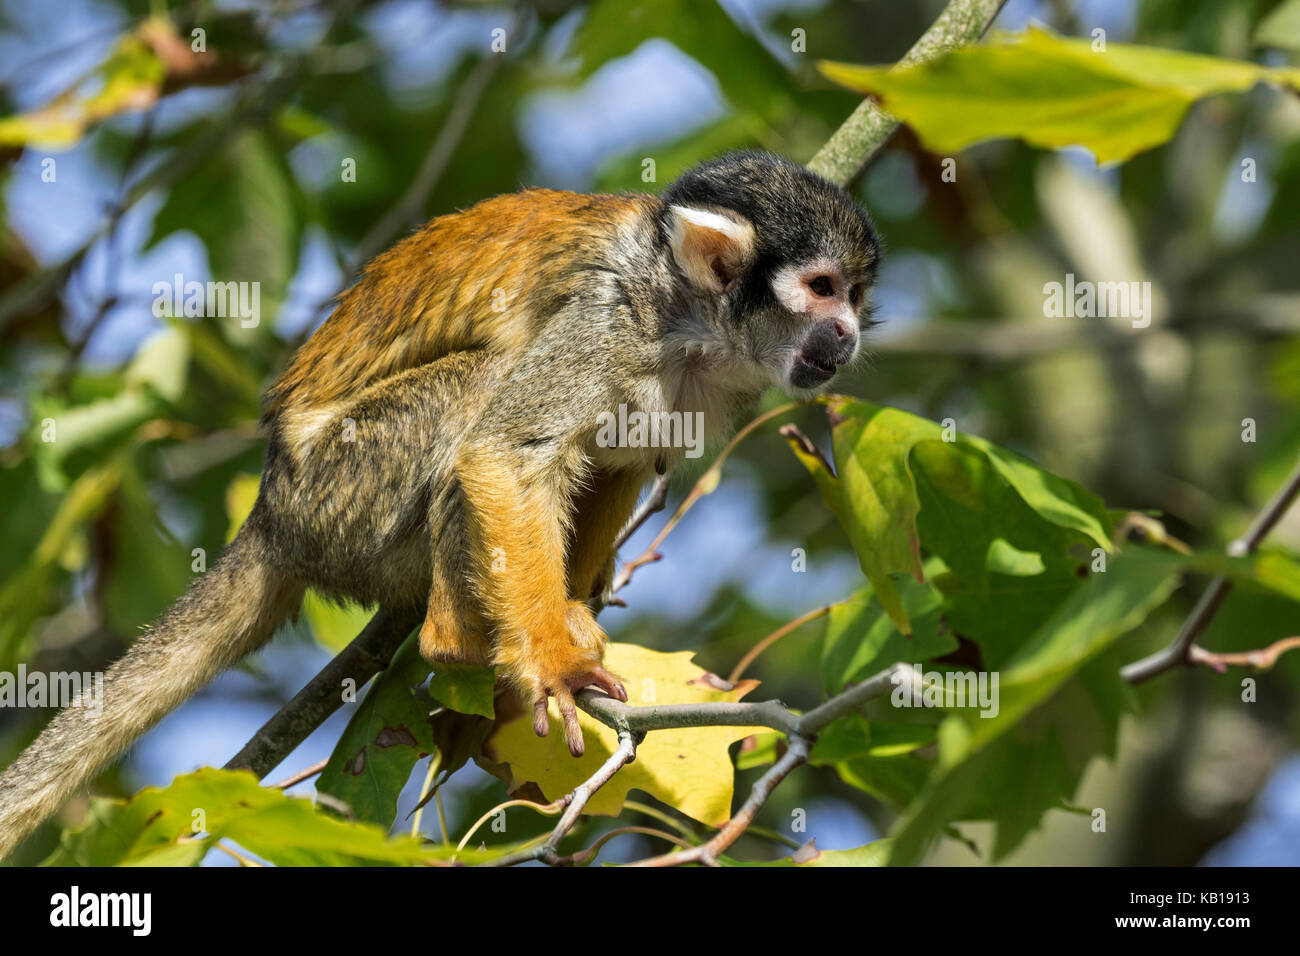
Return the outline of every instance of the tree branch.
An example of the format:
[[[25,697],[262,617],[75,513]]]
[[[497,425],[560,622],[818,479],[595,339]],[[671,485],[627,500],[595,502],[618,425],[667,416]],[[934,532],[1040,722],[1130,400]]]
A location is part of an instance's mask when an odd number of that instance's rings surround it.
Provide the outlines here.
[[[896,685],[921,679],[912,665],[897,663],[864,681],[852,686],[800,717],[775,700],[758,703],[708,703],[654,707],[631,707],[587,690],[578,696],[579,707],[611,726],[645,731],[685,727],[752,725],[769,727],[787,735],[788,750],[756,781],[741,809],[712,837],[699,846],[633,863],[638,866],[672,866],[694,862],[709,866],[718,866],[718,857],[746,831],[775,789],[793,770],[805,763],[819,732],[834,720],[863,706],[867,701],[888,694]]]
[[[806,762],[812,744],[805,736],[790,737],[789,748],[754,785],[749,796],[741,808],[711,839],[696,847],[647,859],[630,865],[640,867],[654,867],[675,866],[696,861],[706,866],[718,866],[717,857],[733,844],[752,822],[772,792],[792,771]]]
[[[1164,649],[1121,669],[1121,676],[1131,684],[1139,684],[1170,669],[1192,663],[1192,650],[1196,640],[1207,628],[1231,589],[1231,583],[1224,575],[1214,578],[1201,596],[1173,643]],[[1281,488],[1276,492],[1243,535],[1228,546],[1227,553],[1231,556],[1244,556],[1254,551],[1291,506],[1300,491],[1300,462],[1295,468]]]
[[[789,748],[755,784],[741,809],[705,843],[675,853],[643,861],[633,865],[661,866],[695,862],[717,866],[717,857],[747,830],[776,786],[797,767],[805,763],[819,731],[839,717],[858,708],[870,700],[888,693],[897,684],[921,679],[911,664],[896,664],[860,683],[852,686],[801,717],[776,700],[751,703],[713,702],[675,705],[632,707],[591,689],[579,693],[575,698],[582,709],[617,732],[619,743],[615,751],[590,778],[554,805],[566,806],[562,817],[544,844],[514,853],[485,865],[499,867],[539,860],[555,865],[576,860],[559,857],[558,846],[577,821],[592,795],[635,757],[636,747],[646,733],[656,730],[712,726],[764,726],[787,735]]]
[[[642,566],[660,560],[663,556],[658,550],[667,536],[698,500],[714,491],[720,482],[721,469],[726,460],[739,444],[758,427],[772,419],[788,412],[807,405],[810,400],[783,404],[756,417],[739,430],[723,448],[708,468],[700,477],[669,520],[643,552],[623,567],[613,582],[610,593],[615,594],[629,583],[634,572]],[[669,475],[665,474],[659,478],[649,501],[657,501],[656,505],[639,519],[640,523],[663,507],[663,498],[666,494]],[[614,551],[616,557],[618,547],[626,540],[626,536],[621,536]]]
[[[342,705],[344,680],[353,680],[357,689],[387,667],[397,649],[413,628],[421,622],[413,612],[397,613],[381,609],[372,618],[360,634],[267,722],[226,765],[225,769],[250,769],[260,778],[275,768],[308,736]]]
[[[646,521],[665,507],[671,480],[671,474],[666,472],[657,477],[648,496],[641,503],[617,537],[611,549],[611,558],[616,560],[619,550]],[[599,614],[607,604],[626,607],[626,603],[614,596],[630,580],[631,570],[625,569],[625,573],[618,575],[614,581],[609,583],[608,592],[602,587],[600,593],[592,594],[588,602],[594,613]]]
[[[488,864],[494,867],[504,867],[539,859],[554,866],[560,862],[558,851],[559,844],[577,822],[590,798],[624,766],[635,758],[636,747],[642,735],[636,735],[624,725],[617,728],[618,744],[613,754],[585,781],[559,801],[565,808],[564,812],[546,841],[539,846],[514,853]]]
[[[900,123],[868,98],[864,100],[807,165],[809,169],[846,188],[859,176],[874,154],[888,141]],[[951,0],[943,12],[900,61],[895,68],[930,61],[951,50],[974,41],[982,35],[1004,4],[1006,0]]]

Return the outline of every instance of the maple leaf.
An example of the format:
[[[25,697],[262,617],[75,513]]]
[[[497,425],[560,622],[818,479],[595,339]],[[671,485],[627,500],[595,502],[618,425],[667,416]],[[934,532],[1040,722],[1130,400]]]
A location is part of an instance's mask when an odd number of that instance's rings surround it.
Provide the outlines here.
[[[730,819],[735,769],[728,752],[730,745],[765,728],[755,727],[703,727],[651,731],[637,749],[636,760],[622,769],[590,799],[585,813],[617,816],[630,790],[638,789],[708,826],[718,826]],[[579,719],[586,745],[584,757],[573,759],[560,732],[539,739],[533,732],[531,719],[518,718],[499,726],[483,748],[490,759],[509,765],[512,792],[530,781],[538,786],[548,801],[557,799],[589,778],[617,748],[617,733],[580,710]],[[710,702],[737,702],[759,683],[746,679],[732,686],[692,663],[693,651],[663,653],[630,644],[612,643],[607,648],[605,666],[625,679],[631,707]],[[550,704],[552,728],[562,726],[554,701]]]

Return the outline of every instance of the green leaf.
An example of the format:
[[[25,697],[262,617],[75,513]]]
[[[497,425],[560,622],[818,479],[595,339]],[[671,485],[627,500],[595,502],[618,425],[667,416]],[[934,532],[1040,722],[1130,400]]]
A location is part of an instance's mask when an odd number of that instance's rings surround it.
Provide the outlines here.
[[[428,691],[433,698],[453,710],[463,714],[494,718],[494,697],[495,671],[488,667],[442,662],[433,665],[433,672],[429,679]]]
[[[386,669],[377,677],[343,733],[317,783],[317,789],[345,802],[356,819],[391,827],[396,815],[398,798],[417,761],[434,750],[429,704],[416,693],[430,670],[418,653],[418,632],[411,633]]]
[[[986,43],[959,48],[933,61],[899,70],[823,62],[819,68],[830,79],[859,92],[880,97],[884,108],[913,127],[932,150],[949,156],[974,143],[998,137],[1014,137],[1047,149],[1080,144],[1093,152],[1099,162],[1121,161],[1169,140],[1193,102],[1213,94],[1243,92],[1261,81],[1300,88],[1300,71],[1290,68],[1267,68],[1248,62],[1119,43],[1107,43],[1104,51],[1095,51],[1090,39],[1062,38],[1037,27],[1020,34],[995,33]]]
[[[826,503],[844,527],[877,599],[899,631],[908,636],[913,628],[891,574],[903,572],[922,582],[924,577],[915,518],[921,508],[907,462],[907,454],[913,444],[931,436],[937,426],[921,418],[837,397],[827,400],[833,424],[833,440],[836,474],[832,475],[820,458],[808,453],[792,440],[792,448],[813,474]]]
[[[833,764],[835,771],[844,782],[867,793],[893,809],[900,812],[912,804],[924,788],[933,768],[934,762],[909,753],[899,755],[857,757]]]
[[[992,457],[971,443],[925,441],[912,449],[911,461],[922,506],[917,525],[926,548],[941,558],[950,571],[935,578],[935,584],[943,592],[947,626],[979,645],[983,666],[996,670],[1081,583],[1079,575],[1087,572],[1086,556],[1095,540],[1049,519],[1062,519],[1050,505],[1065,500],[1051,495],[1034,499],[1044,511],[1031,507],[994,464]]]
[[[126,445],[138,427],[161,413],[163,406],[156,396],[142,388],[123,391],[111,398],[100,399],[84,404],[68,406],[53,397],[33,397],[32,407],[38,433],[44,430],[46,419],[52,424],[54,440],[34,442],[33,455],[43,487],[48,491],[65,491],[72,480],[92,461],[101,461],[111,456],[112,451]]]
[[[792,866],[825,867],[873,867],[886,866],[892,840],[882,839],[863,846],[847,850],[818,850],[814,841],[810,841],[793,854],[777,860],[765,861],[739,861],[727,858],[728,865],[748,867],[788,867]]]
[[[849,850],[816,850],[814,846],[808,854],[801,850],[795,862],[796,866],[828,867],[877,867],[886,865],[889,857],[892,841],[888,839],[883,839]]]
[[[1049,474],[1030,462],[977,437],[948,435],[940,425],[903,411],[842,396],[825,399],[831,420],[836,474],[814,451],[792,437],[792,448],[814,477],[823,498],[846,531],[877,599],[899,632],[910,635],[913,626],[893,574],[905,573],[922,582],[925,577],[920,555],[924,523],[939,543],[925,543],[952,567],[951,553],[966,558],[964,537],[945,531],[933,514],[946,497],[957,511],[969,512],[967,527],[979,529],[978,574],[987,577],[987,554],[1002,508],[1015,507],[1024,525],[1035,530],[1034,541],[1050,549],[1060,568],[1065,568],[1064,549],[1088,540],[1098,547],[1109,548],[1110,518],[1100,500],[1063,478]],[[915,468],[929,468],[933,473],[925,482],[931,514],[924,514]],[[999,534],[1019,550],[1036,553],[1041,549]],[[961,560],[962,570],[970,578],[974,566],[971,560]],[[1018,588],[1037,588],[1038,582],[1029,585],[1021,574]],[[960,474],[978,469],[979,475]]]
[[[1107,572],[1095,574],[1065,602],[1000,671],[997,713],[987,717],[970,710],[954,712],[940,724],[938,767],[896,829],[892,863],[914,863],[946,825],[960,819],[995,819],[1008,833],[1000,833],[995,853],[1004,856],[1046,810],[1071,794],[1088,759],[1095,752],[1113,749],[1114,718],[1103,709],[1124,698],[1110,685],[1119,680],[1112,663],[1081,685],[1092,705],[1083,706],[1063,689],[1070,679],[1122,635],[1132,630],[1174,590],[1180,565],[1179,556],[1129,550],[1113,559]],[[1084,721],[1091,721],[1098,731],[1084,740],[1067,743]],[[1057,709],[1049,708],[1032,713],[1050,700]]]
[[[195,865],[205,850],[218,841],[228,839],[270,863],[292,866],[330,866],[366,864],[402,865],[451,859],[453,848],[428,846],[410,837],[388,838],[384,830],[370,824],[349,822],[317,810],[306,800],[289,797],[278,789],[261,787],[251,773],[204,768],[178,778],[167,788],[147,788],[126,801],[95,800],[84,827],[63,832],[60,849],[45,861],[46,866]],[[462,852],[461,858],[472,862],[478,855]]]
[[[123,466],[119,491],[101,521],[106,527],[106,538],[112,542],[111,558],[101,572],[105,576],[102,598],[108,623],[117,632],[128,635],[136,633],[141,626],[153,620],[187,588],[195,576],[191,548],[179,543],[163,524],[145,483],[146,477],[129,461]]]
[[[1275,47],[1292,50],[1300,50],[1300,0],[1287,0],[1270,12],[1259,24],[1253,38],[1255,45]]]
[[[148,338],[138,350],[125,371],[125,383],[127,388],[141,388],[150,390],[168,403],[177,403],[185,393],[190,354],[189,337],[180,328],[170,327],[161,330]]]
[[[73,482],[34,547],[24,555],[25,562],[0,585],[0,670],[10,670],[20,658],[32,624],[43,615],[56,609],[56,586],[64,576],[60,563],[68,552],[74,550],[85,524],[104,508],[119,486],[123,467],[119,458],[115,457],[101,466],[88,470]]]
[[[849,684],[865,678],[889,665],[900,661],[917,662],[945,655],[957,649],[958,643],[943,621],[942,595],[932,586],[903,579],[900,598],[913,626],[912,637],[906,637],[899,632],[870,589],[863,589],[846,602],[832,608],[828,616],[821,657],[823,686],[827,694],[836,694]],[[927,567],[942,567],[937,562]]]
[[[877,721],[868,722],[861,714],[853,713],[839,719],[821,731],[809,757],[809,763],[819,766],[831,765],[863,757],[888,757],[908,753],[934,742],[936,734],[934,726],[923,724],[908,724]]]

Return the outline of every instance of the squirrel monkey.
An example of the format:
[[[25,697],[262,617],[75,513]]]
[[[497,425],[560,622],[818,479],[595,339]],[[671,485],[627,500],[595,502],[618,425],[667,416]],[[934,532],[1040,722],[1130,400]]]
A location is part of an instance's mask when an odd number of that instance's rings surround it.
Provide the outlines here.
[[[264,421],[268,442],[258,501],[232,544],[107,674],[102,715],[74,707],[61,712],[0,777],[0,858],[133,741],[218,673],[265,643],[311,587],[328,596],[424,614],[419,646],[429,660],[491,664],[533,710],[536,733],[548,733],[547,698],[556,698],[571,753],[584,751],[573,694],[590,684],[626,701],[621,681],[602,667],[605,637],[586,601],[611,583],[612,545],[650,476],[682,458],[683,448],[605,447],[596,438],[603,412],[702,413],[709,442],[725,439],[769,386],[807,396],[856,356],[879,255],[877,236],[866,214],[839,188],[794,163],[767,153],[744,152],[707,162],[682,175],[663,195],[590,195],[535,189],[493,198],[431,222],[371,262],[270,391]]]

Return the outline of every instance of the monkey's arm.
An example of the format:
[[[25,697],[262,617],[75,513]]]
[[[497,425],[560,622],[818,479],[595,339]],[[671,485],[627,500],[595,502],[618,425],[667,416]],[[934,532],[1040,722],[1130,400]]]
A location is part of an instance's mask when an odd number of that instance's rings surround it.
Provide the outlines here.
[[[584,749],[572,693],[593,683],[620,700],[627,698],[620,682],[602,667],[605,637],[585,602],[587,594],[570,596],[566,558],[575,505],[590,474],[583,448],[584,434],[594,428],[595,412],[610,405],[597,376],[573,375],[574,356],[542,349],[518,365],[507,387],[500,389],[457,455],[456,472],[463,491],[472,565],[484,609],[496,632],[494,661],[534,710],[534,727],[540,736],[548,732],[547,697],[556,697],[570,751],[578,756]],[[589,589],[593,574],[584,558],[582,573]],[[627,516],[610,518],[615,525]]]

